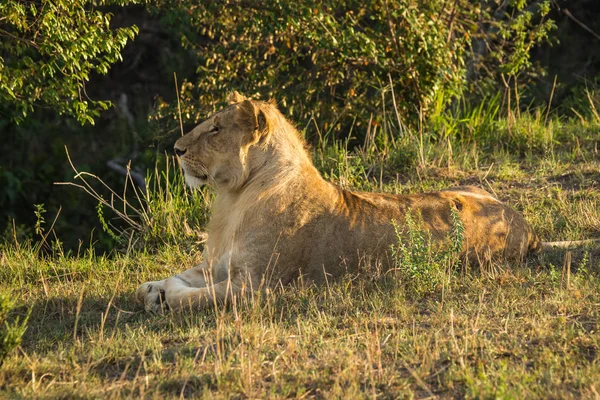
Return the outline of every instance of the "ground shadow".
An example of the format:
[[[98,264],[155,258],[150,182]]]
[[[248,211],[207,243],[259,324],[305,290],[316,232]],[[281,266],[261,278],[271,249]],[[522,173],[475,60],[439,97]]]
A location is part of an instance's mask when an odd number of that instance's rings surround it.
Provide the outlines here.
[[[53,297],[45,299],[37,299],[31,304],[25,304],[15,310],[15,315],[26,315],[30,312],[27,330],[23,337],[21,346],[26,351],[46,352],[51,351],[61,342],[72,342],[78,338],[87,338],[91,332],[95,332],[103,328],[109,335],[116,330],[122,330],[126,328],[148,323],[149,315],[145,313],[143,307],[135,302],[132,294],[118,295],[111,299],[111,295],[104,296],[86,295],[80,300],[71,296],[67,297]]]
[[[555,175],[547,179],[550,182],[560,184],[564,190],[585,190],[600,189],[600,173],[594,172],[572,172],[564,174]]]

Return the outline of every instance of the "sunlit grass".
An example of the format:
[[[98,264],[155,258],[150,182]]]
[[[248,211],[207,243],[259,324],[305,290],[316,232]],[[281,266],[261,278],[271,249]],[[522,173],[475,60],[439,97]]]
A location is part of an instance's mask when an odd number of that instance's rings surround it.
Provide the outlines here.
[[[419,296],[405,271],[382,272],[377,263],[362,265],[359,273],[321,287],[298,286],[245,298],[228,307],[152,317],[133,301],[133,293],[141,282],[170,276],[201,261],[201,231],[210,194],[188,192],[176,174],[156,171],[148,202],[143,203],[144,225],[133,233],[125,231],[122,249],[105,256],[83,249],[77,254],[64,254],[56,246],[31,243],[5,244],[0,250],[0,284],[13,292],[18,305],[12,316],[25,316],[31,310],[28,329],[18,350],[10,354],[0,369],[0,391],[8,398],[115,398],[126,397],[163,398],[271,398],[294,397],[332,398],[422,398],[430,396],[484,398],[594,398],[600,390],[599,334],[600,253],[597,249],[559,250],[532,257],[521,265],[496,264],[481,270],[459,265],[444,272],[444,278]],[[326,177],[347,188],[404,194],[469,184],[483,187],[522,212],[544,241],[600,237],[600,129],[596,122],[561,119],[536,112],[509,121],[503,117],[485,118],[495,105],[468,113],[444,132],[432,132],[420,140],[418,130],[393,139],[373,135],[355,147],[342,142],[316,147],[314,162]],[[434,282],[427,265],[421,262],[418,278],[425,283]],[[443,117],[427,128],[443,127]]]

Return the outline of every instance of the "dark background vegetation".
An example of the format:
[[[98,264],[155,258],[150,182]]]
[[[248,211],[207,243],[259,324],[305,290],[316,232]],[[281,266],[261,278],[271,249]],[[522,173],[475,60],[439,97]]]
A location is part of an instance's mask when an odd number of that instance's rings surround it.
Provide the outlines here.
[[[69,250],[95,241],[99,250],[110,250],[114,240],[102,228],[97,215],[97,201],[76,188],[53,184],[62,181],[72,181],[74,174],[67,161],[65,146],[78,170],[96,173],[114,188],[123,187],[124,177],[106,165],[111,159],[124,166],[130,159],[132,168],[145,175],[168,152],[179,135],[175,73],[179,84],[185,130],[222,104],[227,91],[236,90],[262,98],[275,97],[285,115],[291,116],[313,144],[324,138],[331,140],[364,135],[366,123],[382,106],[381,93],[389,93],[389,81],[393,82],[404,125],[419,125],[418,111],[451,107],[461,101],[482,102],[497,93],[499,87],[521,90],[521,108],[546,105],[552,94],[552,110],[569,115],[581,99],[585,88],[597,88],[596,78],[600,70],[600,3],[596,0],[552,0],[548,18],[557,26],[528,50],[532,58],[516,74],[503,69],[513,61],[511,55],[516,39],[504,43],[491,23],[475,18],[478,2],[430,1],[420,2],[423,11],[391,2],[346,2],[332,9],[329,2],[290,4],[274,1],[265,9],[260,1],[220,1],[204,6],[191,2],[159,1],[152,4],[114,5],[99,9],[112,13],[111,28],[138,26],[139,34],[122,49],[122,61],[114,63],[105,75],[92,73],[84,89],[92,100],[111,100],[114,105],[95,117],[95,125],[82,124],[67,113],[60,115],[52,105],[37,104],[18,125],[6,107],[0,107],[0,202],[0,231],[6,241],[35,236],[36,205],[43,205],[47,225],[62,209],[53,229]],[[434,37],[424,39],[435,45],[426,56],[416,52],[417,62],[409,59],[412,51],[420,51],[420,43],[396,42],[400,38],[427,31],[447,33],[450,40],[440,45]],[[509,23],[518,7],[500,2],[482,2],[488,6],[490,22]],[[496,54],[495,61],[485,60],[490,70],[479,68],[485,57]],[[361,29],[346,31],[351,19]],[[436,85],[444,87],[443,93],[430,91]],[[531,1],[526,6],[534,9],[539,2]],[[398,36],[377,29],[393,29]],[[477,48],[483,43],[489,47],[484,52]],[[541,21],[534,15],[533,28]],[[339,28],[339,36],[329,34]],[[525,29],[529,36],[536,29]],[[439,132],[431,132],[433,141]]]

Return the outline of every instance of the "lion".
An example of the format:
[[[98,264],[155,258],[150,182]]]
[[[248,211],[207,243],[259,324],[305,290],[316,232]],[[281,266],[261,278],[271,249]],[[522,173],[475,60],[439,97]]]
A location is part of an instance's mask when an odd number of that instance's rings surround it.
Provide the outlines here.
[[[272,103],[248,99],[235,92],[230,96],[229,106],[211,116],[177,141],[174,149],[184,172],[186,184],[193,188],[209,184],[217,191],[207,229],[208,235],[201,264],[165,280],[143,283],[135,295],[148,312],[161,312],[166,309],[196,308],[229,301],[245,292],[289,284],[300,279],[317,284],[357,271],[360,261],[379,260],[383,265],[391,266],[390,247],[398,242],[397,229],[405,224],[409,213],[415,214],[434,244],[445,242],[453,228],[453,213],[458,216],[464,229],[461,253],[469,262],[481,263],[492,259],[521,260],[529,253],[540,251],[541,242],[523,216],[488,192],[476,187],[461,187],[429,193],[402,195],[356,192],[342,189],[324,179],[313,165],[303,140],[295,128]]]

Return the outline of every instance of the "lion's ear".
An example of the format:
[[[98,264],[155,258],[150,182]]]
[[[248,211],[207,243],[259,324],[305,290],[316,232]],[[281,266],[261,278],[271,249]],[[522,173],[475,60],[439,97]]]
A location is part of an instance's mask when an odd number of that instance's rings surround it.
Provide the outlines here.
[[[245,99],[238,103],[240,114],[239,118],[244,120],[254,128],[258,127],[257,114],[257,110],[252,101],[247,99]]]
[[[270,131],[270,127],[267,118],[265,114],[262,110],[259,110],[257,117],[257,130],[261,132],[266,133]]]
[[[252,135],[248,142],[256,143],[267,138],[270,134],[271,128],[268,118],[264,112],[251,101],[246,99],[239,104],[241,114],[239,119],[242,119],[248,124],[252,130]]]
[[[248,100],[245,96],[241,95],[239,92],[235,91],[234,91],[230,93],[227,99],[228,104],[230,105],[242,102]]]

